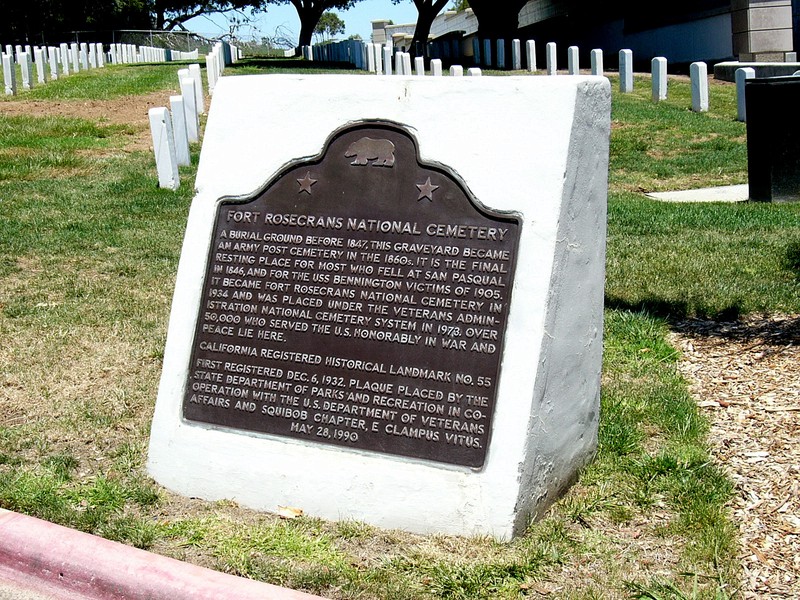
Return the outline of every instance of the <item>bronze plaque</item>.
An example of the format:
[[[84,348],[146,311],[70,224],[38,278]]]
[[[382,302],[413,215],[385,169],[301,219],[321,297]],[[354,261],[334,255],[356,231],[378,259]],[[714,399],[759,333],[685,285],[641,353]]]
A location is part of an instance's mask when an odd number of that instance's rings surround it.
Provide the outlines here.
[[[446,166],[421,162],[415,139],[397,124],[366,121],[333,133],[320,157],[290,165],[252,199],[223,199],[218,206],[182,413],[189,420],[334,445],[473,467],[482,467],[488,447],[520,232],[519,218],[482,209]]]

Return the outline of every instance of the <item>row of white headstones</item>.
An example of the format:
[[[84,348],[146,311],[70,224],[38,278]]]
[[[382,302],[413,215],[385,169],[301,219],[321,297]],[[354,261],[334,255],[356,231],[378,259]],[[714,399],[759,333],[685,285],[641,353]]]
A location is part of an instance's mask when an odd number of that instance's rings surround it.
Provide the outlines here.
[[[116,64],[151,62],[163,62],[167,60],[189,60],[198,58],[198,51],[188,52],[171,51],[169,56],[165,49],[131,44],[111,44],[107,53],[102,43],[62,43],[58,46],[16,46],[6,45],[2,57],[4,85],[6,95],[16,95],[18,90],[17,81],[17,66],[19,67],[22,89],[31,90],[36,83],[41,84],[82,71],[104,67],[107,61]]]
[[[180,95],[170,95],[170,109],[163,107],[151,108],[148,113],[158,176],[158,187],[174,190],[178,189],[180,185],[179,167],[191,165],[190,144],[200,140],[200,115],[206,113],[200,64],[192,64],[178,71]],[[222,43],[217,43],[206,56],[206,71],[209,94],[212,94],[217,81],[222,75],[226,66],[225,54]],[[231,62],[238,62],[239,52],[237,47],[231,46]]]
[[[361,46],[362,56],[358,56],[357,65],[362,65],[363,70],[381,75],[426,75],[425,62],[422,57],[415,57],[413,71],[410,53],[395,50],[391,44],[385,45],[368,43]],[[708,71],[706,62],[698,61],[690,65],[692,100],[691,108],[695,112],[709,111]],[[651,62],[652,86],[652,98],[655,103],[667,100],[668,86],[667,72],[668,62],[666,57],[654,57]],[[633,53],[631,49],[621,49],[619,53],[619,90],[623,93],[630,93],[634,90]],[[738,118],[741,122],[747,118],[744,100],[744,85],[746,80],[755,77],[755,71],[751,68],[743,68],[736,71]],[[557,45],[554,41],[546,44],[546,75],[558,75]],[[580,75],[579,46],[570,46],[567,51],[567,74]],[[590,54],[591,75],[604,76],[604,55],[602,49],[593,49]],[[525,47],[528,69],[531,73],[537,71],[536,40],[526,40]],[[522,45],[519,39],[513,39],[511,46],[512,69],[521,71],[522,59]],[[449,71],[451,76],[479,76],[483,73],[479,67],[467,68],[466,74],[462,65],[452,65]],[[443,76],[442,59],[431,59],[430,64],[430,75]],[[303,46],[302,53],[304,59],[311,61],[320,56],[313,46]],[[496,40],[497,58],[504,64],[505,40]],[[484,55],[491,62],[492,41],[484,40]]]

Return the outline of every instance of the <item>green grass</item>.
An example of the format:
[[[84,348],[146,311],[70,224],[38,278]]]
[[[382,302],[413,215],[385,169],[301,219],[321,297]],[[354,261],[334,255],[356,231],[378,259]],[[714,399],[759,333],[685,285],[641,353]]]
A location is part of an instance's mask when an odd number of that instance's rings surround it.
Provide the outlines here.
[[[177,193],[158,189],[151,155],[123,149],[131,128],[75,118],[0,116],[0,340],[0,506],[226,571],[337,598],[521,598],[546,593],[558,598],[728,598],[737,586],[736,535],[726,508],[733,486],[708,455],[707,428],[677,370],[678,353],[666,342],[671,320],[693,315],[725,319],[756,312],[800,312],[800,204],[662,204],[649,199],[640,192],[742,182],[747,178],[743,125],[736,122],[732,85],[712,86],[710,114],[690,113],[687,82],[670,82],[670,100],[657,106],[650,101],[649,79],[638,78],[635,94],[620,96],[614,84],[602,407],[597,458],[553,510],[518,539],[502,543],[491,539],[412,535],[349,521],[338,523],[305,517],[289,522],[233,505],[181,499],[156,486],[145,474],[144,461],[175,275],[197,165],[182,169],[182,186]],[[109,68],[78,74],[21,95],[18,99],[101,99],[173,88],[176,65]],[[230,68],[229,75],[268,72],[346,72],[295,61],[252,60]],[[673,563],[650,565],[635,539],[672,550]]]

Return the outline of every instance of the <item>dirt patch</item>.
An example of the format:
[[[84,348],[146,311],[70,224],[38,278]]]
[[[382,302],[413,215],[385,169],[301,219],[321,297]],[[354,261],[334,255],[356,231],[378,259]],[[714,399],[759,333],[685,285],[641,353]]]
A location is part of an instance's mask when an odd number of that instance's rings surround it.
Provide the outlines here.
[[[84,119],[106,124],[126,125],[130,128],[125,145],[125,150],[130,151],[148,150],[152,144],[150,136],[148,114],[149,109],[162,106],[169,107],[169,91],[161,91],[145,95],[125,96],[107,100],[15,100],[0,102],[0,114],[42,117],[52,116]]]
[[[733,323],[693,320],[680,323],[672,337],[673,344],[684,353],[679,368],[691,383],[691,391],[712,423],[710,438],[713,454],[735,483],[737,493],[730,507],[740,531],[740,558],[744,576],[741,593],[744,598],[800,598],[800,431],[800,316],[779,315],[770,317],[754,317]]]

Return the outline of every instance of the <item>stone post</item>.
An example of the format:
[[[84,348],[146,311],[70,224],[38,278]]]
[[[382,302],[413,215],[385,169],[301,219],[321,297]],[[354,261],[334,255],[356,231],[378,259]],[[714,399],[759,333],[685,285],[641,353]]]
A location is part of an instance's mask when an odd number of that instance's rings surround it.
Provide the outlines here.
[[[706,62],[695,62],[690,64],[690,70],[692,97],[692,110],[695,112],[703,112],[708,111],[709,106],[708,91],[707,66]]]
[[[619,88],[621,93],[628,93],[632,92],[634,87],[633,74],[633,57],[631,49],[623,49],[619,51]]]
[[[576,46],[570,46],[568,49],[568,74],[573,75],[578,75],[580,70],[579,63],[579,48]]]
[[[519,39],[513,39],[512,42],[512,70],[521,70],[522,66],[521,55],[521,43]]]
[[[170,104],[177,166],[186,166],[190,165],[190,150],[185,111],[185,103],[182,95],[170,96]]]
[[[425,63],[423,57],[415,57],[415,70],[417,76],[425,76]]]
[[[549,42],[546,46],[546,50],[547,72],[548,75],[557,75],[557,46],[555,42]]]
[[[431,70],[433,76],[442,76],[442,63],[441,59],[432,59],[431,62]]]
[[[653,102],[659,102],[667,99],[667,59],[664,57],[654,57],[651,62],[652,96]]]
[[[752,67],[738,68],[735,73],[735,80],[737,92],[737,121],[746,122],[746,109],[745,90],[746,80],[749,79],[755,78],[755,71]]]
[[[602,49],[593,49],[590,55],[591,65],[591,69],[592,75],[599,76],[603,76],[604,71],[603,58],[603,53]]]
[[[454,65],[450,67],[450,75],[452,76],[459,77],[463,76],[463,67],[460,65]]]
[[[526,43],[526,54],[528,70],[531,72],[535,72],[537,70],[536,57],[535,40],[528,40]]]

